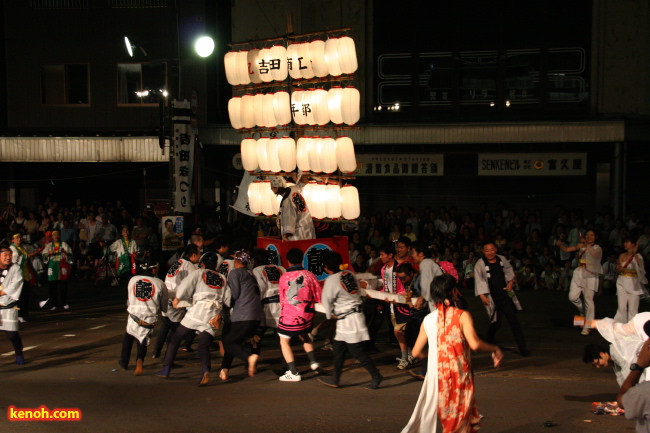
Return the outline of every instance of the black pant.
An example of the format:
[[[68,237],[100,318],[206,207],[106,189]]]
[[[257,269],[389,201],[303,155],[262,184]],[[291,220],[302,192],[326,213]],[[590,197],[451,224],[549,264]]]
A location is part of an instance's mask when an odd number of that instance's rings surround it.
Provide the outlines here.
[[[7,335],[9,339],[12,344],[16,356],[22,356],[23,354],[23,343],[18,331],[6,331]]]
[[[244,348],[242,344],[256,335],[260,322],[258,319],[253,321],[242,321],[232,322],[224,326],[222,337],[225,353],[222,362],[222,369],[230,369],[235,356],[245,362],[248,362],[248,357],[253,354],[260,355],[260,345],[258,344]]]
[[[493,297],[495,305],[497,321],[492,323],[491,322],[488,332],[488,342],[494,342],[496,332],[501,328],[502,316],[505,316],[511,328],[520,352],[526,351],[526,345],[521,327],[517,319],[517,310],[512,300],[506,294],[505,296]]]
[[[374,363],[364,348],[364,342],[354,343],[348,343],[334,339],[332,343],[333,347],[334,361],[334,381],[338,384],[346,357],[346,353],[348,352],[361,363],[364,368],[369,372],[373,379],[379,377],[380,373],[374,364]]]
[[[180,322],[173,322],[167,317],[163,316],[161,319],[161,324],[159,332],[157,337],[156,344],[154,350],[154,356],[158,357],[160,356],[165,343],[167,341],[169,334],[173,335],[180,324]]]
[[[128,333],[125,334],[123,341],[121,356],[122,361],[124,362],[124,367],[128,366],[131,354],[133,343],[136,339],[135,337]],[[136,360],[142,360],[146,357],[147,349],[146,339],[145,342],[141,344],[138,340],[137,353]]]
[[[184,340],[193,339],[196,332],[196,330],[188,328],[182,325],[179,325],[173,335],[170,342],[163,362],[163,366],[167,367],[172,365],[175,359],[180,343]],[[215,338],[207,331],[204,331],[199,334],[198,352],[202,365],[202,373],[209,372],[211,369],[211,365],[210,348]]]
[[[59,280],[53,281],[48,281],[49,299],[43,308],[60,307],[67,305],[67,296],[68,286],[67,281]]]
[[[31,287],[28,281],[24,281],[21,292],[18,302],[19,311],[18,312],[19,317],[27,319],[29,316],[29,306]]]

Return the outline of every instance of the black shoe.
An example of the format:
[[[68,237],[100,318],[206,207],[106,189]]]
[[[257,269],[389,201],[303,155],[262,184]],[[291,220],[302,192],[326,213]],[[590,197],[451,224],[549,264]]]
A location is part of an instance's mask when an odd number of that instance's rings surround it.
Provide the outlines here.
[[[532,355],[530,351],[526,349],[522,350],[520,350],[520,355],[524,357],[531,357]]]
[[[365,389],[374,390],[378,388],[380,384],[383,380],[383,377],[380,373],[378,376],[374,377],[370,383],[364,387]]]
[[[407,373],[411,375],[413,377],[420,380],[424,380],[425,378],[425,374],[420,370],[414,370],[410,369],[412,370],[407,370]]]
[[[128,364],[121,359],[117,361],[119,365],[123,370],[127,370],[128,368]]]
[[[317,380],[325,385],[330,386],[328,387],[338,388],[339,386],[338,382],[335,378],[330,376],[331,377],[318,377]]]

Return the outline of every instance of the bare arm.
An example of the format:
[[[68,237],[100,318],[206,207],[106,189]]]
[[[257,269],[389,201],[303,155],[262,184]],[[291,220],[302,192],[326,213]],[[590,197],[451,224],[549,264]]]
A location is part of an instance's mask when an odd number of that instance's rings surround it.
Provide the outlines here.
[[[477,351],[491,352],[494,363],[494,367],[497,368],[500,364],[503,357],[503,354],[497,346],[487,343],[480,339],[476,333],[471,315],[467,312],[463,312],[461,315],[459,320],[462,332],[469,345],[472,350]]]
[[[620,390],[617,397],[617,401],[620,407],[624,409],[622,401],[623,396],[627,391],[638,383],[643,371],[631,371],[630,372],[621,386]],[[648,339],[643,344],[637,359],[636,363],[640,366],[647,369],[650,365],[650,339]]]
[[[420,331],[418,337],[414,346],[412,350],[412,356],[419,358],[424,358],[428,355],[424,349],[428,341],[428,337],[425,330],[424,325],[421,325]]]

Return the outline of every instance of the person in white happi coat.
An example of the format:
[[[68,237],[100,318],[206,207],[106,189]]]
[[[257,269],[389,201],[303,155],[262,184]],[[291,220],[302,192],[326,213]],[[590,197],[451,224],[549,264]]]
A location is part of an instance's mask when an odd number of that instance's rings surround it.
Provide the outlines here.
[[[16,358],[16,364],[21,365],[25,364],[22,339],[19,334],[18,310],[16,309],[21,293],[23,286],[23,277],[21,268],[12,262],[12,251],[8,245],[4,244],[0,246],[0,330],[6,331],[7,335],[13,346]]]
[[[123,341],[121,357],[118,363],[125,371],[128,367],[134,340],[138,340],[136,364],[134,375],[138,376],[142,374],[144,360],[151,335],[159,312],[167,310],[168,302],[167,290],[163,281],[156,277],[158,270],[158,263],[153,257],[146,257],[140,265],[140,275],[132,277],[128,284],[128,305],[127,309],[129,316]]]
[[[588,335],[591,330],[591,324],[595,317],[594,296],[598,290],[599,284],[599,275],[602,271],[601,259],[602,257],[602,250],[600,246],[595,243],[597,236],[594,230],[588,230],[585,235],[580,237],[580,243],[574,246],[565,246],[561,240],[557,240],[557,245],[562,251],[566,252],[577,251],[577,257],[579,264],[578,268],[574,271],[569,291],[569,300],[574,304],[581,314],[585,316],[586,321],[581,333],[583,335]],[[584,302],[580,297],[582,294]]]
[[[230,291],[225,277],[216,271],[218,258],[216,253],[209,252],[200,257],[199,268],[187,276],[177,287],[175,297],[172,301],[172,306],[177,307],[180,302],[191,302],[186,313],[171,339],[163,363],[163,369],[156,374],[160,377],[168,377],[181,341],[199,332],[198,352],[202,366],[201,378],[198,385],[203,386],[207,385],[209,381],[211,368],[210,349],[219,328],[221,320],[221,313],[224,307],[230,305],[231,301]]]
[[[632,319],[638,312],[640,299],[642,295],[648,295],[648,292],[644,285],[648,283],[643,258],[638,252],[638,244],[636,239],[631,237],[626,237],[623,242],[626,252],[619,256],[617,267],[618,275],[616,282],[618,305],[618,310],[613,320],[620,322],[625,323]]]
[[[274,193],[282,197],[279,214],[277,218],[278,224],[283,240],[291,240],[289,241],[314,239],[316,237],[314,224],[305,200],[301,193],[301,187],[294,185],[287,188],[284,178],[278,176],[271,179],[271,188]]]
[[[52,242],[47,243],[41,254],[44,262],[47,268],[47,273],[49,292],[49,299],[39,302],[40,308],[50,308],[55,311],[59,307],[65,309],[69,309],[67,297],[67,281],[70,275],[71,266],[73,263],[73,253],[69,245],[65,242],[61,241],[60,232],[54,229],[51,234],[52,238]]]
[[[186,312],[186,308],[175,308],[171,303],[176,295],[176,287],[192,272],[196,270],[196,265],[199,261],[200,257],[200,251],[198,246],[194,244],[188,244],[185,248],[181,259],[177,260],[168,270],[165,280],[165,284],[168,291],[168,299],[169,299],[167,311],[163,314],[161,326],[156,342],[154,350],[153,358],[157,358],[161,356],[162,350],[169,334],[173,335]]]
[[[361,293],[358,281],[352,272],[345,270],[341,271],[342,259],[339,253],[329,252],[324,259],[324,269],[329,275],[325,282],[321,297],[327,319],[336,318],[336,334],[332,343],[334,356],[334,373],[332,377],[317,378],[319,381],[331,387],[338,387],[347,351],[359,361],[372,377],[371,382],[364,387],[368,389],[377,389],[384,378],[377,368],[365,349],[364,344],[370,338],[362,309]]]
[[[39,253],[36,251],[29,253],[22,243],[22,235],[19,231],[12,235],[12,242],[10,245],[12,252],[12,262],[20,267],[23,277],[23,285],[18,306],[19,306],[19,322],[24,324],[29,315],[29,309],[30,285],[36,282],[36,273],[33,268],[31,261],[32,257]]]
[[[279,297],[279,285],[280,277],[287,271],[284,267],[269,263],[269,252],[261,248],[255,248],[252,253],[252,257],[256,266],[253,270],[252,273],[256,280],[260,289],[260,296],[262,301],[263,315],[257,335],[260,337],[260,345],[263,336],[270,327],[277,334],[278,323],[281,309]]]

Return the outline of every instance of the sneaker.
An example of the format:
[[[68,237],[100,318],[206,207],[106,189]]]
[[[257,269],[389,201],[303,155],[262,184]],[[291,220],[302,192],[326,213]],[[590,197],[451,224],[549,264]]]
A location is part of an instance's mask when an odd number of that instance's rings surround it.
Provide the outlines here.
[[[19,323],[27,323],[27,322],[23,317],[19,317],[18,319]]]
[[[24,360],[24,355],[16,355],[16,364],[19,365],[25,365],[26,363],[25,358]]]
[[[70,308],[68,304],[64,305],[63,308],[64,310],[68,310]]]
[[[407,370],[407,373],[411,375],[413,377],[419,380],[424,380],[425,378],[425,374],[420,370]]]
[[[324,345],[320,348],[323,350],[329,351],[333,351],[333,348],[331,343],[329,343]]]
[[[300,374],[294,375],[289,369],[284,375],[279,378],[280,381],[287,382],[296,382],[301,381],[301,377]]]
[[[320,367],[319,363],[317,362],[312,362],[310,366],[311,370],[316,371],[318,371]]]
[[[419,359],[416,358],[411,355],[408,355],[407,361],[409,362],[409,365],[413,365],[419,362]]]
[[[41,301],[38,303],[40,308],[42,308],[46,305],[49,300],[49,298],[43,301]]]
[[[591,330],[591,328],[583,328],[582,332],[581,330],[581,335],[586,336],[590,334]]]
[[[409,363],[408,359],[400,359],[399,363],[397,367],[398,369],[402,370],[406,369],[409,365]]]

